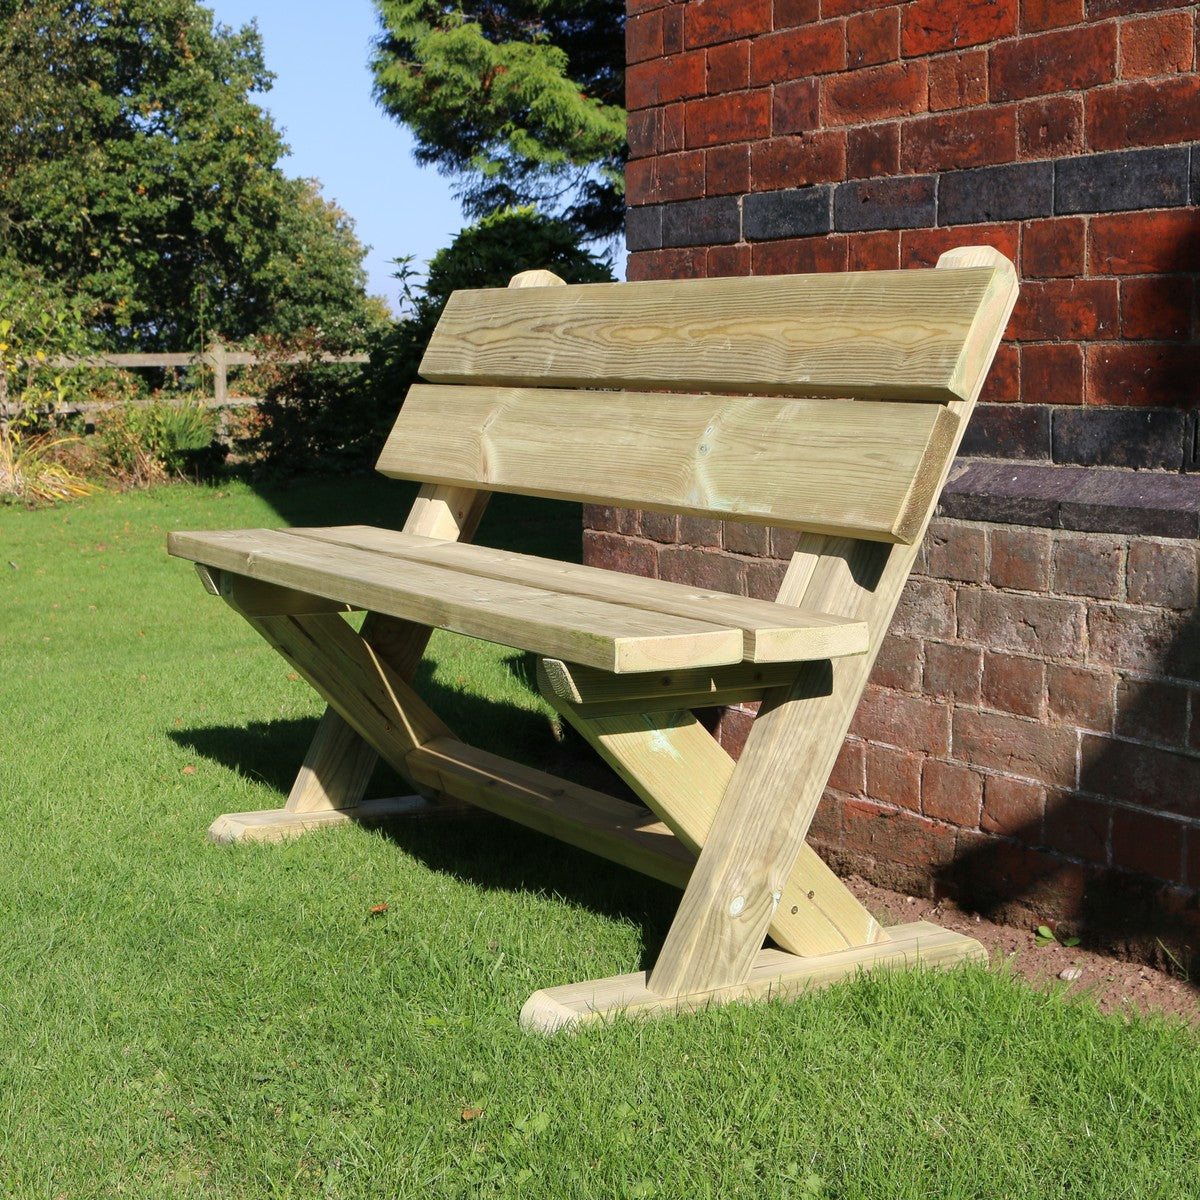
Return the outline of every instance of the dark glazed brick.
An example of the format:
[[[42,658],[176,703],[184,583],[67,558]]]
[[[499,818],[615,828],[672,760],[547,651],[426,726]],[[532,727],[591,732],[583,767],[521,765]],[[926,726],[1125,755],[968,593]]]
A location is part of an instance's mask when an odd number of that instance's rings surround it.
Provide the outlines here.
[[[1191,150],[1191,167],[1190,200],[1193,205],[1200,205],[1200,145],[1192,145]]]
[[[1048,405],[1030,404],[999,404],[995,405],[978,405],[968,425],[960,450],[964,456],[994,458],[1017,458],[1025,460],[1051,459],[1051,409]]]
[[[1187,204],[1190,153],[1187,147],[1164,149],[1134,150],[1061,159],[1056,164],[1055,187],[1055,211],[1060,214],[1123,211],[1172,207]]]
[[[628,208],[626,215],[626,242],[628,251],[635,251],[662,248],[663,206]]]
[[[744,237],[749,241],[815,236],[828,233],[831,229],[831,201],[832,189],[826,185],[749,195],[744,199],[743,225]]]
[[[935,179],[931,176],[909,176],[885,179],[877,179],[840,184],[834,191],[834,228],[844,231],[911,228],[923,228],[933,224],[936,218]]]
[[[1079,409],[1059,409],[1055,411],[1052,426],[1052,456],[1056,463],[1141,469],[1179,470],[1183,467],[1184,446],[1187,416],[1180,411],[1163,409],[1103,408],[1089,406]]]
[[[668,204],[664,206],[662,220],[662,244],[664,248],[671,247],[732,243],[740,240],[740,217],[738,199],[732,196]]]
[[[944,515],[967,519],[1052,528],[1058,526],[1060,507],[1085,473],[1082,469],[1054,468],[1016,463],[974,462],[954,470],[942,494],[940,508]]]
[[[1092,470],[1081,470],[1078,483],[1060,505],[1059,521],[1063,528],[1195,539],[1200,534],[1200,479],[1194,476]]]
[[[941,177],[938,192],[938,224],[968,224],[1002,220],[1013,220],[1052,215],[1053,209],[1054,165],[1050,162],[1029,162],[947,173]]]

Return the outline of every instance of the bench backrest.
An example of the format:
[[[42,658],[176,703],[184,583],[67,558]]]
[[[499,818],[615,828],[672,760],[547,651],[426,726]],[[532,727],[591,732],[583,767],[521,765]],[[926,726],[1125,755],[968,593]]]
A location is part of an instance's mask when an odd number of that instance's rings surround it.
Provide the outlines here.
[[[921,534],[929,502],[961,433],[964,404],[972,401],[1001,336],[1015,279],[1011,264],[993,251],[959,252],[937,269],[613,284],[539,286],[457,292],[451,297],[420,366],[427,383],[412,387],[377,465],[384,474],[439,484],[753,521],[888,542],[911,542]]]

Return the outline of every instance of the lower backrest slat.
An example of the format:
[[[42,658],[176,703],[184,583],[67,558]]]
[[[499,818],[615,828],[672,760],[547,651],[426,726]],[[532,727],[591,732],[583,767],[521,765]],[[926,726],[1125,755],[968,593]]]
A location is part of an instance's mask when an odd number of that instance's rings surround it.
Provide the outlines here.
[[[445,484],[752,521],[886,541],[910,541],[917,532],[958,422],[943,406],[831,400],[418,385],[411,390],[377,465],[384,474]]]

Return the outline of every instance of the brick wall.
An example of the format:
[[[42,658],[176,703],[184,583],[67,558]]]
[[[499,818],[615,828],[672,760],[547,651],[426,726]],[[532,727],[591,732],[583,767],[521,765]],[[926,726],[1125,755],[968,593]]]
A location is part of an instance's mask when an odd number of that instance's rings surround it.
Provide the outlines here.
[[[814,827],[814,839],[837,864],[907,888],[940,891],[1014,916],[1064,918],[1148,947],[1162,934],[1200,950],[1200,667],[1196,540],[1200,532],[1200,208],[1200,80],[1196,7],[1152,0],[909,0],[628,0],[628,274],[631,279],[929,265],[956,244],[991,243],[1017,263],[1024,289],[943,504]],[[778,531],[593,508],[584,540],[589,561],[768,596],[781,578],[790,540]],[[747,714],[726,711],[715,732],[736,751]]]

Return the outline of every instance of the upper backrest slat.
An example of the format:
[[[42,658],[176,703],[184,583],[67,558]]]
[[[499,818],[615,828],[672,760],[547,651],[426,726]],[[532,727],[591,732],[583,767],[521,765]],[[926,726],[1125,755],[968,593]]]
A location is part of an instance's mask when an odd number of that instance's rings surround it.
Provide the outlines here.
[[[977,356],[968,355],[973,325],[1000,267],[984,267],[495,289],[461,292],[452,295],[421,363],[421,375],[434,382],[512,386],[596,387],[942,401],[967,398],[976,382]]]

